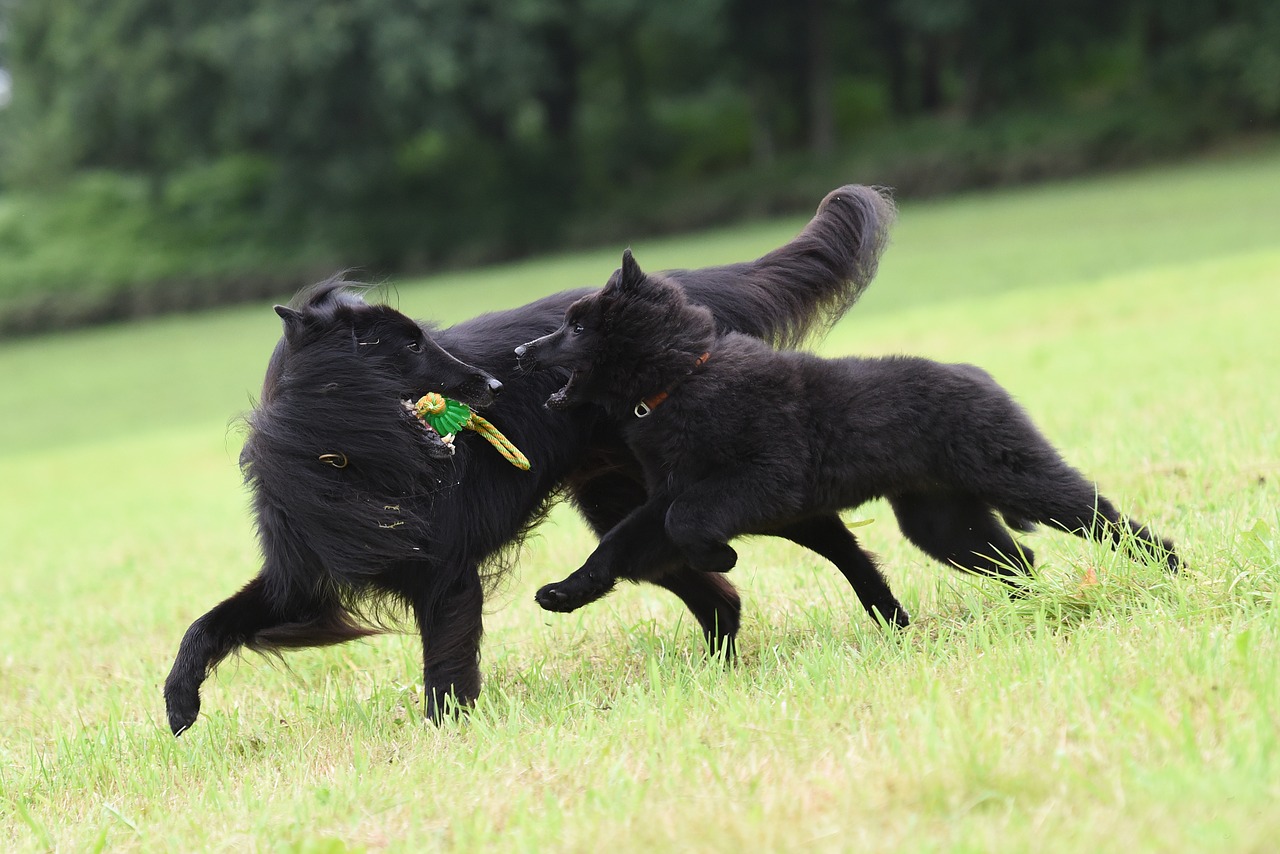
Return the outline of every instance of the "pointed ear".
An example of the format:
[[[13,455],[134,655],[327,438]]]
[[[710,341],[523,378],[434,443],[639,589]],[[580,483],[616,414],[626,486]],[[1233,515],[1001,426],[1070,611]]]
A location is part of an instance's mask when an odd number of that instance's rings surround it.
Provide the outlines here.
[[[287,342],[294,343],[302,331],[304,326],[303,315],[298,311],[283,305],[277,305],[273,308],[283,321],[284,335]]]
[[[645,279],[644,274],[635,260],[630,248],[623,251],[621,273],[619,281],[621,285],[625,287],[637,285]]]

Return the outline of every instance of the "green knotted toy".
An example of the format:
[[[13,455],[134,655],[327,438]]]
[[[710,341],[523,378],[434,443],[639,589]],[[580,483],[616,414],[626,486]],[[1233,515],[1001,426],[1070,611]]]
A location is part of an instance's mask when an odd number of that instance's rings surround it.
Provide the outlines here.
[[[419,399],[415,405],[415,414],[430,425],[441,437],[456,433],[467,425],[472,415],[471,409],[465,404],[455,400],[446,398],[439,394],[432,392]]]
[[[529,461],[500,431],[484,418],[475,413],[465,404],[434,392],[429,392],[418,400],[413,407],[415,415],[424,421],[442,438],[456,433],[462,429],[469,429],[480,434],[488,441],[514,466],[523,470],[529,470],[531,466]]]

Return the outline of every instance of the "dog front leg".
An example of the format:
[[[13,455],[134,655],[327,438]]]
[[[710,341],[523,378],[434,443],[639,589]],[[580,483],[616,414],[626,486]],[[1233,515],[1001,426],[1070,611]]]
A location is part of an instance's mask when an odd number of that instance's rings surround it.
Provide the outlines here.
[[[666,535],[664,526],[667,504],[665,499],[652,499],[626,517],[603,537],[597,547],[580,568],[561,581],[543,586],[535,595],[536,602],[545,610],[565,613],[574,611],[608,594],[620,579],[648,580],[664,576],[680,559],[680,555]]]
[[[164,686],[167,718],[173,735],[179,735],[194,723],[200,710],[200,686],[225,657],[251,640],[259,631],[282,622],[266,600],[264,580],[259,575],[234,595],[220,603],[193,623],[184,635],[174,662]]]
[[[193,724],[200,710],[199,690],[202,683],[224,658],[243,646],[261,653],[274,653],[289,649],[331,645],[370,636],[378,631],[359,625],[338,601],[303,595],[268,596],[269,584],[261,573],[237,593],[216,606],[192,624],[184,636],[164,689],[167,715],[171,729],[176,736]]]
[[[415,601],[414,608],[423,644],[424,714],[438,724],[446,714],[452,714],[473,705],[479,694],[481,681],[479,664],[481,639],[483,632],[483,587],[477,572],[473,570],[467,572],[437,599],[430,601]]]
[[[672,499],[664,520],[666,534],[694,568],[706,572],[727,572],[735,566],[738,558],[737,552],[728,542],[736,536],[770,530],[776,526],[777,520],[793,517],[803,504],[776,485],[788,482],[786,475],[775,477],[769,469],[747,466],[727,472],[722,472],[691,484]],[[775,485],[767,490],[760,488],[762,483]]]

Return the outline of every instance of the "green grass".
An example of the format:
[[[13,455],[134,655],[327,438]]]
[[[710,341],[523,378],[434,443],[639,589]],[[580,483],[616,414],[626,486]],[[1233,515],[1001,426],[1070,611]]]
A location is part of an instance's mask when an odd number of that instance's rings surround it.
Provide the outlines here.
[[[284,667],[252,657],[230,662],[206,685],[200,722],[178,741],[164,727],[160,685],[186,624],[256,572],[255,546],[235,463],[239,442],[230,421],[256,390],[279,323],[267,306],[14,342],[0,348],[0,601],[0,849],[88,850],[260,849],[317,852],[369,849],[620,850],[1268,850],[1280,833],[1280,552],[1279,253],[1280,159],[1273,155],[906,207],[878,283],[822,346],[826,353],[910,352],[983,364],[1016,393],[1053,440],[1121,506],[1179,542],[1192,567],[1177,579],[1064,535],[1031,535],[1044,565],[1034,595],[1022,601],[932,564],[903,543],[883,505],[850,516],[875,521],[860,529],[916,623],[898,636],[872,626],[835,570],[784,544],[749,542],[734,576],[746,603],[741,665],[727,671],[700,655],[696,627],[664,593],[630,587],[573,616],[542,614],[531,601],[536,586],[577,566],[592,544],[571,513],[557,510],[489,610],[482,703],[466,722],[438,728],[423,723],[417,642],[402,636],[290,655]],[[393,298],[412,313],[448,321],[567,286],[604,281],[618,253],[602,251],[399,285]],[[772,248],[800,225],[794,220],[635,246],[640,263],[655,268],[736,260]]]

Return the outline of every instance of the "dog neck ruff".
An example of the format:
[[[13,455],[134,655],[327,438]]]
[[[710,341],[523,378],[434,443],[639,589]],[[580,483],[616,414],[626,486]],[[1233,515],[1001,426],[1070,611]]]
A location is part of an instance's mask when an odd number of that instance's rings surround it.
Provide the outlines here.
[[[456,433],[461,429],[468,429],[478,433],[497,449],[508,462],[522,470],[529,470],[531,466],[529,461],[496,427],[473,411],[465,404],[430,391],[414,404],[414,414],[424,421],[442,437]]]
[[[637,418],[644,418],[650,414],[652,410],[665,401],[684,379],[707,362],[710,357],[710,352],[704,352],[696,359],[692,368],[686,373],[685,377],[678,380],[665,390],[645,398],[634,407],[634,413]]]

